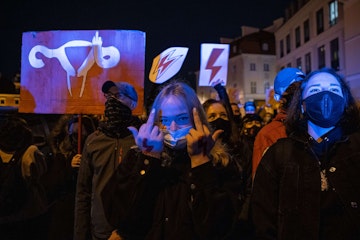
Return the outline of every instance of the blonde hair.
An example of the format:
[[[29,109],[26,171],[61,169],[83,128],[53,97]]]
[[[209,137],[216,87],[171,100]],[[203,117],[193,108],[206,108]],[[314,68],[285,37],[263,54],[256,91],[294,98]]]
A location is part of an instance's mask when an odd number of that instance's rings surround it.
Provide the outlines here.
[[[192,111],[193,107],[197,110],[200,120],[209,130],[210,128],[206,115],[202,106],[194,90],[190,86],[183,82],[176,81],[172,81],[163,87],[155,99],[152,108],[155,109],[155,118],[157,122],[159,118],[159,111],[163,101],[169,96],[173,96],[180,99],[186,106],[189,113],[191,117],[193,126],[195,125],[193,119],[194,119]],[[230,157],[225,146],[221,144],[221,141],[217,141],[209,154],[214,164],[220,164],[225,166],[230,162]]]

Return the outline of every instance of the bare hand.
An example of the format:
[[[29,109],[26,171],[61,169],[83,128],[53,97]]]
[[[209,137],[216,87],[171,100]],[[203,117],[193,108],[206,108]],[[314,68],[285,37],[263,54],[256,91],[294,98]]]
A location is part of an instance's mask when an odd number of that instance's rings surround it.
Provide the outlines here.
[[[148,119],[147,122],[140,127],[139,131],[134,127],[128,127],[128,128],[132,133],[134,137],[135,141],[137,145],[143,152],[150,153],[161,153],[163,149],[163,143],[164,139],[163,134],[160,130],[158,126],[154,125],[155,112],[154,108],[150,114]]]
[[[191,129],[186,137],[187,143],[187,150],[190,157],[192,161],[192,168],[205,163],[210,160],[208,156],[216,141],[219,136],[224,130],[216,130],[212,136],[207,126],[202,123],[199,117],[197,110],[194,107],[193,111],[194,121],[195,127]]]
[[[118,234],[116,230],[114,230],[111,235],[108,239],[109,240],[123,240],[123,238]]]
[[[77,154],[72,158],[71,162],[71,166],[74,168],[79,168],[80,166],[81,160],[81,156],[83,155],[79,154]]]

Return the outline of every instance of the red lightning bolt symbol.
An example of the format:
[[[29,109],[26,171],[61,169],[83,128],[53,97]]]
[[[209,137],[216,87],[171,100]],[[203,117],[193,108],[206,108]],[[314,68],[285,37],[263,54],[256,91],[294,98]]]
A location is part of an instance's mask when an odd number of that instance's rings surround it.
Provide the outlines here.
[[[211,74],[209,82],[210,83],[216,75],[221,68],[221,66],[214,66],[215,63],[218,58],[224,50],[225,49],[214,48],[211,53],[207,63],[206,68],[207,69],[211,70]]]
[[[176,50],[169,52],[169,53],[160,59],[158,67],[159,75],[160,76],[161,74],[167,70],[168,66],[172,64],[175,61],[181,57],[183,55],[172,57],[174,58],[170,58],[173,54],[175,51]]]

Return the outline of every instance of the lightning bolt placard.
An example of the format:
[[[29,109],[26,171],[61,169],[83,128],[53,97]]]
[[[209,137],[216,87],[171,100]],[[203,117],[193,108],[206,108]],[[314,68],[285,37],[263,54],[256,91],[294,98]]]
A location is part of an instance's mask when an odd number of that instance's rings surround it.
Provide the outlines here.
[[[153,60],[152,66],[149,73],[149,79],[155,83],[160,84],[168,80],[176,74],[181,68],[188,51],[188,48],[184,47],[172,47],[167,49],[160,54],[156,56]]]
[[[228,65],[229,49],[229,44],[201,44],[201,61],[199,81],[199,86],[212,86],[212,83],[220,79],[221,79],[226,86]]]

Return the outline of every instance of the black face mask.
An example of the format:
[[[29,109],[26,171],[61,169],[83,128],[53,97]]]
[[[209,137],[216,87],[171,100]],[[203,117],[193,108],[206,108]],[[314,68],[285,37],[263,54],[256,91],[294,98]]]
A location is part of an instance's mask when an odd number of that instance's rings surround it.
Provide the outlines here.
[[[123,104],[118,100],[114,98],[108,98],[105,104],[105,116],[107,119],[106,121],[100,124],[100,130],[104,132],[107,136],[115,138],[121,138],[130,135],[131,133],[127,128],[131,123],[132,117],[132,113],[130,108]]]
[[[244,126],[243,133],[244,135],[250,138],[255,138],[258,132],[260,131],[261,127],[257,126],[253,125],[255,126],[253,126],[249,128],[245,128]]]
[[[304,114],[307,116],[310,121],[319,126],[324,128],[328,128],[336,125],[340,119],[344,111],[345,106],[345,102],[344,98],[336,94],[329,91],[324,91],[319,93],[318,93],[308,97],[304,100],[306,106]]]
[[[209,122],[210,125],[214,132],[215,131],[220,129],[224,131],[225,132],[221,133],[220,138],[221,138],[223,142],[228,142],[230,138],[231,134],[231,126],[230,121],[222,119],[223,118],[217,118],[217,119],[211,122]]]
[[[105,115],[110,123],[126,125],[129,121],[131,119],[132,113],[130,108],[123,104],[118,100],[114,98],[110,98],[106,101],[105,106]]]

